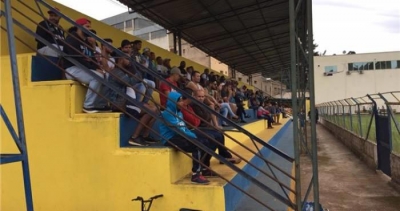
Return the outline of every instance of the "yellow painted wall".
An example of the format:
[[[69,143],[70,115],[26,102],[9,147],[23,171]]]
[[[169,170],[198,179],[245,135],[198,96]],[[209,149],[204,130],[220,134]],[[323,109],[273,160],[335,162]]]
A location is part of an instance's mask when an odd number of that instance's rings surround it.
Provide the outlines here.
[[[56,2],[49,0],[48,3],[60,9],[62,13],[74,20],[83,17],[88,18],[92,23],[92,28],[96,30],[98,36],[104,38],[112,38],[114,42],[114,47],[119,47],[122,40],[126,39],[131,40],[141,39],[130,34],[124,32],[95,19],[89,17],[70,8]],[[201,73],[206,67],[185,58],[177,55],[150,43],[145,40],[142,40],[142,48],[148,47],[155,52],[157,56],[161,56],[163,58],[171,58],[171,65],[179,66],[180,61],[186,61],[187,66],[192,66]],[[16,36],[28,44],[31,48],[36,49],[36,43],[33,37],[30,36],[17,26],[14,26],[14,31]],[[36,22],[39,22],[43,19],[39,15],[34,13],[18,1],[12,1],[12,5],[23,13],[27,15]],[[33,31],[36,29],[36,25],[24,17],[13,10],[12,12],[13,18],[21,22]],[[1,29],[1,55],[7,55],[9,54],[8,50],[7,35],[5,31]],[[33,51],[17,40],[16,45],[17,53],[33,53]],[[35,11],[40,12],[33,0],[23,1],[35,10]],[[60,25],[62,25],[65,30],[72,26],[65,20],[61,20]],[[3,15],[1,18],[1,25],[5,27],[5,19]],[[240,82],[240,85],[246,85],[249,89],[253,89],[253,87],[247,84]],[[46,8],[42,6],[41,8],[47,18]],[[2,8],[4,8],[3,2],[1,4]],[[219,71],[214,71],[219,74]]]
[[[68,81],[28,83],[30,55],[21,55],[18,59],[22,88],[23,105],[30,164],[32,185],[35,210],[55,210],[59,211],[82,210],[139,210],[139,203],[134,203],[129,200],[139,195],[146,197],[161,193],[166,196],[162,199],[158,199],[154,206],[154,210],[177,210],[181,207],[191,207],[205,210],[224,209],[223,186],[211,186],[200,191],[193,191],[197,186],[174,185],[173,183],[190,172],[191,163],[189,159],[182,154],[169,149],[119,149],[119,114],[74,114],[74,104],[81,102],[73,100],[82,97],[83,91],[74,82]],[[0,210],[19,211],[24,209],[24,201],[21,165],[17,163],[0,165],[1,175],[1,193]],[[1,103],[14,123],[15,117],[10,71],[1,71]],[[18,152],[4,124],[1,122],[1,153],[14,153]],[[1,57],[1,66],[7,70],[10,64],[7,57]],[[213,195],[212,199],[208,198],[209,195]]]

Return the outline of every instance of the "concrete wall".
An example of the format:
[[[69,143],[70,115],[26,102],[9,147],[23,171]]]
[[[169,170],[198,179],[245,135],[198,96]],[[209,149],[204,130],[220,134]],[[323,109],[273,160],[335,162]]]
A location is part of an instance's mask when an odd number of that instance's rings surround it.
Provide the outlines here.
[[[400,155],[397,155],[393,153],[391,155],[391,179],[392,177],[391,183],[399,192],[400,190]]]
[[[363,62],[371,62],[397,60],[400,60],[400,52],[387,52],[385,53],[357,54],[353,55],[321,56],[314,57],[315,84],[316,100],[316,104],[330,101],[339,100],[351,97],[357,97],[364,96],[369,93],[374,93],[390,91],[400,90],[400,69],[367,70],[363,70],[363,74],[352,70],[351,74],[347,74],[348,68],[348,63]],[[337,66],[337,73],[332,74],[332,76],[324,76],[326,66]]]
[[[354,133],[323,119],[322,123],[330,132],[356,155],[362,160],[372,169],[377,169],[377,155],[376,144],[368,140],[366,141],[361,137]]]

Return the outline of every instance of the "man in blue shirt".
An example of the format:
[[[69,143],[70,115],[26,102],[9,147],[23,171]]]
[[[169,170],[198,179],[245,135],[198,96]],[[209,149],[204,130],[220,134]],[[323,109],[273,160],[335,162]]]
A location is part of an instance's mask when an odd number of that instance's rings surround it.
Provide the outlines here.
[[[179,130],[189,137],[194,141],[206,144],[207,140],[203,140],[198,138],[195,134],[188,129],[183,119],[183,115],[180,109],[184,106],[181,94],[174,92],[170,92],[168,95],[168,99],[166,105],[166,109],[162,113],[163,122],[159,125],[160,133],[161,137],[163,137],[162,141],[163,145],[181,149],[186,152],[192,152],[193,162],[191,182],[199,184],[208,184],[209,182],[206,178],[201,175],[201,165],[194,159],[201,160],[203,154],[201,150],[191,142],[171,129],[173,127]]]

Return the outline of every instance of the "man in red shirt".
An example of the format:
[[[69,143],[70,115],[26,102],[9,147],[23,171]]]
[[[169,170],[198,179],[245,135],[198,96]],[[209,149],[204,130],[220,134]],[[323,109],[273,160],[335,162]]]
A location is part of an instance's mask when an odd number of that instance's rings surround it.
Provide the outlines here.
[[[175,91],[171,86],[164,82],[161,82],[159,87],[160,93],[160,100],[161,108],[163,109],[166,107],[167,97],[170,92],[175,92]],[[174,67],[170,70],[170,74],[169,76],[166,80],[171,83],[177,87],[179,87],[178,86],[177,82],[179,81],[181,76],[181,72],[179,68],[175,67]]]
[[[224,134],[217,130],[212,128],[211,121],[211,114],[198,105],[196,104],[191,104],[191,100],[183,97],[184,102],[184,106],[181,110],[183,117],[189,128],[194,127],[201,131],[192,131],[199,137],[209,139],[209,147],[213,149],[213,150],[218,149],[218,154],[220,155],[232,163],[236,164],[241,162],[240,158],[233,157],[231,153],[224,147],[225,143]],[[203,102],[205,97],[204,90],[198,90],[194,93],[194,97],[201,102]],[[202,176],[215,176],[214,172],[207,169],[202,169]],[[207,154],[203,161],[205,165],[210,166],[211,155]],[[203,134],[204,133],[206,134],[216,141],[218,141],[221,145],[215,143]],[[188,94],[192,94],[192,90],[188,88],[184,89]],[[200,115],[204,121],[204,122],[200,119]]]

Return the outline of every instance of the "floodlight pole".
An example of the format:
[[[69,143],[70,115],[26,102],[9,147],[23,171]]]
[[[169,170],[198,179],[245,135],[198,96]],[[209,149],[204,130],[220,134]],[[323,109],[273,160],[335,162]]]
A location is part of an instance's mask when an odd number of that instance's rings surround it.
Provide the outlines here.
[[[289,15],[290,37],[290,55],[291,61],[290,65],[291,73],[291,80],[292,104],[293,126],[293,131],[294,153],[295,159],[294,166],[295,170],[296,190],[296,210],[301,211],[301,196],[300,159],[299,136],[299,122],[298,113],[297,84],[297,79],[296,75],[297,69],[296,65],[297,61],[296,41],[295,36],[296,38],[296,26],[295,19],[296,21],[295,12],[295,4],[294,0],[289,0]]]
[[[316,129],[316,121],[315,94],[314,74],[313,49],[313,33],[312,10],[312,0],[306,0],[307,22],[308,47],[308,55],[309,75],[308,73],[310,86],[309,94],[310,92],[311,126],[311,134],[312,152],[313,180],[314,206],[314,210],[318,211],[320,210],[319,201],[319,188],[318,165],[318,161]]]

